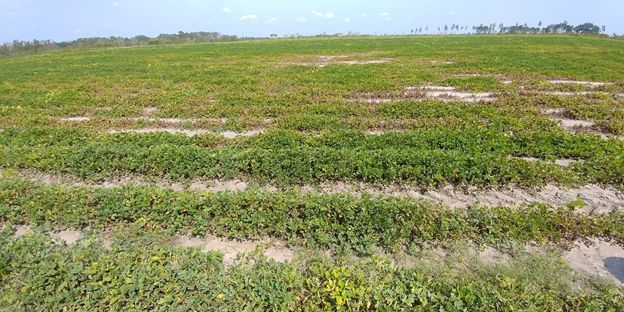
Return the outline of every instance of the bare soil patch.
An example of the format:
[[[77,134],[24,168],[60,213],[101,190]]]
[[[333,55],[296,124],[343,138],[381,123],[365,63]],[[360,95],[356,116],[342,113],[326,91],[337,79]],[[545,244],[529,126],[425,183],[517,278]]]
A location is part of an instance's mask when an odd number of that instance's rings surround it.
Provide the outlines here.
[[[395,60],[392,58],[379,58],[381,59],[363,60],[359,60],[343,61],[339,62],[339,64],[352,65],[358,65],[377,64],[389,63]]]
[[[531,92],[538,95],[557,96],[570,97],[581,96],[585,96],[592,95],[600,93],[601,92],[589,91],[534,91],[536,92]]]
[[[555,159],[553,163],[563,167],[568,167],[573,164],[579,162],[579,160],[571,159]],[[540,162],[542,161],[547,162],[546,160],[538,159],[540,158],[528,157],[520,157],[519,159],[530,162]]]
[[[584,81],[564,80],[548,80],[549,83],[554,84],[565,84],[580,85],[590,87],[599,87],[603,86],[610,85],[613,83],[605,82],[600,82]]]
[[[367,130],[363,132],[368,135],[373,135],[378,136],[393,133],[401,133],[405,131],[399,130]]]
[[[18,238],[31,233],[33,232],[31,227],[27,225],[19,225],[15,227],[14,233],[13,235]]]
[[[194,123],[202,122],[202,119],[188,118],[164,118],[144,117],[134,117],[130,118],[124,119],[121,120],[140,121],[170,124]],[[211,121],[216,121],[221,123],[225,123],[225,121],[221,119],[208,119]]]
[[[455,62],[451,61],[445,61],[435,60],[431,60],[430,62],[431,64],[435,64],[450,65],[455,64]]]
[[[68,245],[72,245],[76,243],[79,239],[83,237],[83,235],[80,231],[68,229],[68,230],[59,231],[57,232],[53,232],[49,234],[52,238],[56,239]]]
[[[67,117],[61,118],[59,120],[63,122],[83,122],[90,121],[91,119],[90,117],[84,116],[75,116],[71,117]]]
[[[483,250],[478,251],[478,259],[482,262],[488,265],[495,265],[509,261],[511,258],[509,255],[504,253],[493,247],[488,247]]]
[[[565,260],[573,269],[610,279],[621,286],[624,286],[624,247],[607,242],[603,240],[594,240],[589,244],[581,242],[577,242],[572,250],[568,251],[564,256]]]
[[[351,60],[348,58],[361,57],[365,57],[370,56],[377,53],[353,53],[355,54],[341,55],[331,55],[327,56],[323,55],[315,57],[304,57],[301,61],[287,62],[283,64],[289,65],[312,66],[318,67],[322,68],[331,65],[339,64],[346,65],[357,65],[380,64],[393,62],[394,58],[361,59]]]
[[[261,134],[265,131],[267,131],[264,129],[255,129],[257,130],[252,130],[244,132],[240,132],[226,131],[219,133],[222,136],[226,138],[231,139],[239,137],[248,137],[255,136]]]
[[[496,97],[493,93],[481,92],[467,92],[457,91],[456,87],[433,86],[425,86],[421,87],[407,87],[403,94],[403,97],[413,99],[433,99],[447,102],[451,101],[474,102],[488,102],[495,101]]]
[[[573,130],[579,128],[593,128],[595,125],[595,123],[590,121],[561,118],[559,120],[563,128],[567,130]]]
[[[555,159],[555,164],[556,164],[563,167],[568,167],[575,163],[579,162],[578,160],[570,159],[557,159],[556,161]]]
[[[227,118],[178,118],[168,117],[160,118],[148,116],[135,117],[109,118],[105,120],[116,121],[147,122],[162,124],[180,125],[186,123],[192,123],[190,124],[198,123],[204,121],[221,124],[225,124],[227,122]],[[87,116],[77,116],[73,117],[58,118],[62,122],[87,122],[92,120],[92,118]]]
[[[387,94],[379,94],[367,93],[359,94],[354,97],[346,100],[350,102],[356,102],[372,104],[380,104],[398,100],[396,101],[407,100],[422,100],[431,99],[446,102],[451,102],[455,101],[472,103],[483,102],[491,102],[496,100],[496,97],[494,93],[484,92],[474,92],[458,91],[455,87],[443,86],[422,86],[420,87],[407,87],[399,97],[393,97]]]
[[[296,252],[286,247],[284,243],[280,242],[267,240],[261,241],[232,241],[226,240],[213,236],[208,236],[204,238],[184,236],[178,236],[175,241],[176,246],[187,247],[192,247],[199,248],[204,251],[218,251],[224,253],[224,264],[232,264],[240,254],[252,252],[266,245],[269,248],[263,249],[263,254],[268,258],[280,262],[292,261]]]
[[[249,137],[258,135],[264,132],[266,129],[259,129],[242,132],[225,131],[223,132],[214,132],[209,130],[201,129],[184,129],[178,128],[156,127],[150,127],[152,128],[129,129],[112,129],[108,131],[109,134],[126,133],[137,133],[141,134],[146,133],[154,133],[163,132],[173,134],[180,134],[185,135],[190,137],[200,135],[207,134],[211,134],[223,136],[224,138],[231,139],[239,137]]]
[[[549,116],[554,120],[558,122],[562,129],[566,131],[574,134],[579,133],[587,133],[597,135],[606,140],[612,138],[624,140],[624,137],[607,134],[597,130],[595,127],[595,123],[591,121],[565,118],[565,110],[560,108],[547,108],[543,109],[539,109],[541,113]]]
[[[141,134],[146,133],[154,133],[163,132],[173,134],[182,134],[190,137],[198,135],[206,134],[211,132],[207,130],[197,129],[199,130],[190,130],[174,128],[144,128],[140,129],[127,129],[109,130],[108,132],[109,134],[126,133],[137,133]]]
[[[146,107],[143,109],[143,113],[142,115],[146,117],[152,116],[154,113],[158,111],[158,108],[150,106],[151,107]]]
[[[352,102],[358,102],[370,104],[380,104],[392,102],[394,100],[391,98],[360,98],[356,99],[350,99],[347,101]]]
[[[250,186],[247,182],[239,180],[230,180],[228,181],[195,181],[190,184],[189,190],[201,191],[222,192],[239,192],[244,191]]]
[[[458,73],[460,74],[455,74],[451,75],[451,77],[458,78],[485,78],[492,77],[492,75],[481,73]]]

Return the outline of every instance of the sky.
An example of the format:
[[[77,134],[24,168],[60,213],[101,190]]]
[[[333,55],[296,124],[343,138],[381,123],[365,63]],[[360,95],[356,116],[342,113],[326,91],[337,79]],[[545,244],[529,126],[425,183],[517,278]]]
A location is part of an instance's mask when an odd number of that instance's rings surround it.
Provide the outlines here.
[[[306,35],[324,33],[404,34],[421,27],[434,34],[440,26],[455,24],[466,26],[495,23],[536,25],[540,20],[545,24],[556,23],[566,20],[573,25],[589,21],[607,27],[607,33],[624,33],[624,0],[526,0],[520,1],[504,0],[289,0],[68,0],[0,0],[0,43],[15,40],[49,39],[57,41],[71,40],[83,37],[133,36],[138,35],[156,36],[161,33],[169,33],[201,31],[216,31],[221,33],[243,36],[267,36],[274,33],[280,36],[292,34]]]

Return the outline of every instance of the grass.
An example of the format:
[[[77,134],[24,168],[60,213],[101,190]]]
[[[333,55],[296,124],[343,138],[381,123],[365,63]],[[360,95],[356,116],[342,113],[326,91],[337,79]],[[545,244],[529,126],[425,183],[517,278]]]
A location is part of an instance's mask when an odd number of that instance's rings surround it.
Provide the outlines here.
[[[34,235],[16,238],[5,229],[0,238],[0,310],[231,310],[379,310],[596,310],[622,310],[622,290],[605,283],[581,279],[559,260],[561,255],[514,255],[507,265],[485,266],[473,263],[462,269],[453,263],[404,267],[375,256],[380,250],[390,255],[468,241],[483,246],[539,244],[566,248],[574,242],[602,238],[623,246],[624,220],[621,209],[604,215],[577,212],[575,202],[559,208],[537,203],[520,207],[474,207],[453,210],[435,203],[407,198],[343,195],[304,194],[293,191],[266,192],[262,187],[235,193],[176,191],[149,185],[97,188],[28,181],[18,172],[44,172],[104,183],[119,177],[165,179],[186,183],[195,179],[242,180],[287,188],[337,182],[419,187],[426,191],[448,186],[465,191],[520,187],[534,190],[547,185],[624,187],[624,142],[616,136],[624,134],[624,42],[597,37],[537,36],[354,37],[335,39],[260,40],[247,42],[72,50],[0,58],[0,170],[0,224],[27,224],[40,229]],[[179,233],[210,234],[233,239],[277,238],[305,250],[328,250],[339,258],[312,255],[286,263],[275,263],[255,253],[229,267],[220,253],[157,244],[155,236]],[[132,229],[128,243],[118,240],[111,251],[102,248],[96,238],[89,238],[74,246],[60,246],[39,231],[74,228],[85,231],[126,228]],[[496,100],[487,104],[403,97],[405,87],[450,86],[466,92],[495,92]],[[575,134],[562,128],[544,109],[559,109],[558,117],[595,122],[593,130]],[[194,137],[165,133],[113,133],[109,131],[166,128],[208,131]],[[550,78],[610,82],[601,87],[547,83]],[[392,57],[392,62],[366,65],[339,64],[343,60],[372,60]],[[230,139],[220,135],[225,131],[243,132],[262,129],[259,135]],[[546,95],[546,91],[597,92],[581,96]],[[395,99],[379,104],[353,101],[367,97]],[[320,67],[321,56],[343,56]],[[569,168],[555,164],[553,160],[577,160]],[[62,121],[63,117],[90,117],[82,121]],[[338,260],[344,254],[357,254],[355,260]]]

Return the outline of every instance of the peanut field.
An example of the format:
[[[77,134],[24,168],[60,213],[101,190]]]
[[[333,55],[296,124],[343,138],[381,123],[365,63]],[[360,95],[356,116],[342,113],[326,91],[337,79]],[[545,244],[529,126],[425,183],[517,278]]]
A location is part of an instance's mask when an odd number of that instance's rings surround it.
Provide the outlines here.
[[[409,36],[284,39],[117,48],[82,48],[0,58],[0,311],[74,310],[149,311],[366,310],[623,311],[624,299],[624,41],[606,38],[547,35]]]

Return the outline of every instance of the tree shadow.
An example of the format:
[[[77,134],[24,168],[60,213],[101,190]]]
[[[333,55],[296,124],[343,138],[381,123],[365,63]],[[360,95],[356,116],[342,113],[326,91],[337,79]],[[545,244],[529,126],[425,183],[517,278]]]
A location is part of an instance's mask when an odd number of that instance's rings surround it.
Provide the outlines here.
[[[609,257],[605,259],[604,263],[606,268],[611,274],[613,276],[621,283],[624,283],[624,258],[618,257]]]

